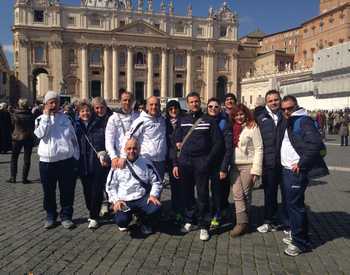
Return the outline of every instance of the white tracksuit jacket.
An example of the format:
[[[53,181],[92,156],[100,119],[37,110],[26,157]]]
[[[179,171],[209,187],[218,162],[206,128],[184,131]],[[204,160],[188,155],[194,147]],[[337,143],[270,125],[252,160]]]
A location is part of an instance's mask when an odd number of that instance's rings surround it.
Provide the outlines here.
[[[121,169],[110,170],[107,180],[106,187],[106,191],[108,195],[109,202],[114,203],[119,200],[126,201],[130,201],[139,199],[146,195],[146,191],[144,187],[140,183],[132,174],[127,166],[125,168]],[[161,193],[162,187],[161,181],[156,172],[151,162],[145,158],[139,157],[135,162],[129,162],[135,172],[142,181],[146,183],[151,185],[151,190],[149,194],[159,198]]]

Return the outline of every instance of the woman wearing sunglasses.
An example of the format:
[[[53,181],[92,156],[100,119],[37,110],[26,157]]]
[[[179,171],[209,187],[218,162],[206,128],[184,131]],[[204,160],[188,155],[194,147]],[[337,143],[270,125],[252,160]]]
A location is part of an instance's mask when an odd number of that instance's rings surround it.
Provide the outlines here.
[[[228,171],[231,165],[232,155],[233,151],[232,140],[232,126],[227,117],[221,110],[220,101],[216,98],[211,98],[208,102],[207,107],[207,111],[208,115],[215,119],[222,134],[224,138],[224,142],[225,146],[221,154],[217,154],[220,156],[216,161],[211,173],[210,178],[211,182],[212,204],[212,213],[211,228],[215,228],[219,226],[224,212],[227,210],[229,205],[228,200],[230,188],[228,177]]]
[[[234,238],[247,232],[249,220],[249,211],[251,200],[251,193],[253,185],[262,173],[263,147],[262,137],[261,136],[260,131],[255,122],[252,114],[246,106],[242,104],[238,104],[234,109],[232,113],[233,129],[233,143],[235,158],[235,166],[233,166],[232,176],[233,184],[233,192],[236,214],[236,225],[230,233],[229,235]]]

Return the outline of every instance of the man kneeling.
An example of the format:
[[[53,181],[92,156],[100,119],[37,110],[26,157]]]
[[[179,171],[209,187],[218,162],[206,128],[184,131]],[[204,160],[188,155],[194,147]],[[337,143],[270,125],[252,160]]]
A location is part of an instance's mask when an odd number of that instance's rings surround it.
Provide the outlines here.
[[[125,149],[127,159],[125,168],[115,170],[111,169],[107,181],[106,190],[108,194],[109,200],[112,203],[115,214],[115,221],[118,226],[120,231],[125,231],[132,220],[132,215],[136,214],[139,218],[142,224],[141,227],[141,232],[146,235],[151,234],[152,232],[152,226],[159,213],[161,204],[159,200],[162,188],[161,181],[151,162],[146,159],[139,156],[139,145],[135,139],[131,139],[126,142]]]

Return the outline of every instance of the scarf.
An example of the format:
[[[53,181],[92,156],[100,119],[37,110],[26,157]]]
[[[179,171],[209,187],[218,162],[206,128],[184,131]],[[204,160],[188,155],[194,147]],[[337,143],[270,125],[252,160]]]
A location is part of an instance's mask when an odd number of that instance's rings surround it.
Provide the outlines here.
[[[235,148],[238,147],[239,140],[240,136],[241,133],[243,128],[241,124],[235,123],[234,122],[233,129],[233,144]]]

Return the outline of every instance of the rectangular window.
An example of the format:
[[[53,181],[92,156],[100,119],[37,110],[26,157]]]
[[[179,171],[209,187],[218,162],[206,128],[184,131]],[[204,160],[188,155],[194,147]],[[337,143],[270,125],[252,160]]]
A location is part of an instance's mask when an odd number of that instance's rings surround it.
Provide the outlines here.
[[[125,21],[124,20],[120,20],[119,23],[119,27],[125,26]]]
[[[2,74],[2,83],[4,86],[7,82],[7,74],[8,73],[4,72]]]
[[[76,54],[74,49],[69,49],[69,64],[74,64],[78,63],[76,61]]]
[[[100,27],[101,25],[101,20],[100,18],[92,17],[94,18],[90,18],[90,25],[94,27]]]
[[[45,22],[44,21],[44,11],[42,10],[34,10],[34,22],[39,23]]]
[[[34,48],[34,63],[43,63],[45,62],[44,49],[42,46],[38,46]]]
[[[158,31],[160,28],[160,24],[159,23],[155,23],[154,25],[156,29],[157,27]]]
[[[252,104],[253,100],[253,96],[251,94],[250,99],[250,104]]]
[[[177,24],[176,22],[175,29],[177,33],[183,33],[185,32],[185,28],[183,23],[182,22],[178,22]]]
[[[226,37],[227,33],[227,26],[225,25],[221,25],[220,28],[220,37]]]
[[[199,36],[203,36],[204,35],[204,31],[203,27],[198,27],[197,30],[197,32]]]
[[[90,54],[90,65],[94,65],[96,66],[101,65],[101,49],[99,48],[95,48],[94,50],[93,48]]]
[[[184,67],[185,65],[185,56],[182,54],[177,54],[175,57],[175,66],[178,67]]]
[[[74,16],[70,16],[67,18],[68,24],[68,25],[73,26],[77,25],[76,24],[75,21],[75,17]]]

